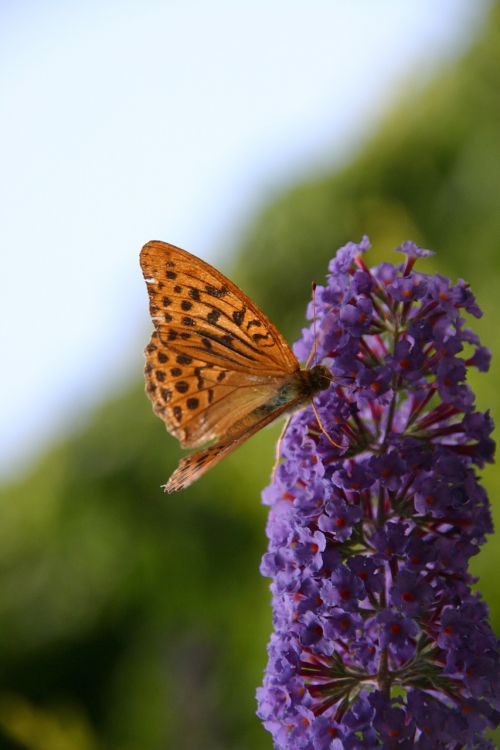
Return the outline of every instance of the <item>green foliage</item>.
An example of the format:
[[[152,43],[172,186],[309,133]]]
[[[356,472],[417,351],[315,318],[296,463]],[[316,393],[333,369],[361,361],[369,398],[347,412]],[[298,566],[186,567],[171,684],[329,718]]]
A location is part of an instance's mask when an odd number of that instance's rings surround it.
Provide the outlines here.
[[[270,435],[257,446],[242,449],[239,459],[228,460],[225,467],[182,495],[167,497],[159,489],[178,459],[178,448],[151,411],[141,388],[102,407],[88,427],[51,452],[27,480],[5,490],[1,501],[8,511],[2,532],[1,611],[3,637],[0,642],[4,689],[59,712],[59,701],[83,707],[97,736],[106,739],[105,747],[130,748],[239,748],[242,730],[248,738],[248,747],[257,747],[266,738],[254,716],[254,690],[261,677],[270,622],[267,587],[257,573],[264,542],[265,513],[258,501],[260,487],[266,482],[266,456],[273,455]]]
[[[104,405],[86,425],[53,449],[25,479],[0,491],[4,519],[0,542],[0,747],[31,750],[137,750],[192,750],[256,750],[270,748],[270,740],[254,715],[254,691],[261,678],[270,623],[268,584],[257,573],[264,546],[265,510],[258,499],[273,460],[273,442],[280,428],[267,430],[184,493],[166,498],[159,489],[180,455],[139,387]],[[486,314],[478,327],[484,341],[496,354],[494,374],[473,379],[481,408],[490,408],[500,422],[500,400],[496,388],[500,356],[495,315],[498,296],[500,216],[496,205],[500,191],[500,9],[496,5],[481,39],[465,57],[420,95],[409,82],[403,101],[359,156],[347,166],[299,184],[275,199],[248,229],[232,277],[253,297],[292,340],[298,333],[313,278],[320,282],[336,247],[367,232],[376,247],[375,259],[381,260],[403,239],[410,238],[440,253],[426,267],[470,281]],[[474,566],[497,626],[500,630],[500,605],[495,599],[495,573],[500,567],[500,552],[491,540]],[[487,469],[485,480],[498,515],[499,471]]]

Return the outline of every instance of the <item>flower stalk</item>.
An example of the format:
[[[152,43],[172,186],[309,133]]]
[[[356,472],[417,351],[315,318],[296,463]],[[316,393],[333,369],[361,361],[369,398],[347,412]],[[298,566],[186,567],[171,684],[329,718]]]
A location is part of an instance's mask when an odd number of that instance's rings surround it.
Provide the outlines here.
[[[318,357],[332,371],[333,385],[318,396],[314,404],[334,444],[319,429],[311,407],[293,417],[282,443],[282,461],[262,498],[270,507],[268,527],[269,548],[262,561],[262,574],[271,577],[274,629],[263,687],[258,690],[259,714],[279,750],[356,750],[360,748],[441,748],[453,750],[493,747],[484,738],[486,729],[500,723],[499,646],[488,624],[486,607],[471,587],[474,581],[466,566],[493,528],[487,498],[476,471],[493,460],[492,421],[488,413],[477,412],[466,378],[468,368],[489,369],[489,354],[466,323],[465,315],[482,315],[467,284],[415,271],[418,260],[431,253],[407,241],[397,249],[406,256],[400,265],[384,263],[370,269],[363,256],[370,246],[366,237],[358,244],[348,243],[330,264],[327,285],[316,288],[316,325],[304,330],[294,352],[304,361],[315,343]]]

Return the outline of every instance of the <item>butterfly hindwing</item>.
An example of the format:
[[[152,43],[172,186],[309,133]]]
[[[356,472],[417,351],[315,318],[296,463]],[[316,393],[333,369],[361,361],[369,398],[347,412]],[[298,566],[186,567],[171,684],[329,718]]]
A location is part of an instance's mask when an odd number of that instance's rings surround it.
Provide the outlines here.
[[[264,415],[259,415],[258,408],[254,413],[254,417],[252,421],[252,414],[246,418],[247,426],[240,433],[200,450],[194,452],[181,459],[178,466],[164,487],[167,492],[171,493],[185,488],[190,485],[206,472],[235,450],[243,443],[262,428],[289,411],[300,406],[304,401],[301,397],[282,405]]]

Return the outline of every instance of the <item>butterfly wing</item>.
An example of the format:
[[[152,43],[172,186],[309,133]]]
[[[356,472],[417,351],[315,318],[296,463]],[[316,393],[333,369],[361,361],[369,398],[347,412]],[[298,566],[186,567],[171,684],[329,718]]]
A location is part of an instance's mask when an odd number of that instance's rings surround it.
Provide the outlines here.
[[[155,328],[150,342],[146,349],[146,389],[155,411],[164,421],[169,431],[186,447],[194,447],[226,435],[237,424],[261,405],[269,401],[283,382],[299,369],[299,364],[285,340],[260,309],[228,279],[207,263],[179,248],[165,243],[154,241],[146,244],[141,251],[141,265],[149,293],[151,314]]]
[[[286,341],[260,309],[234,284],[216,269],[190,253],[167,243],[153,241],[146,244],[141,251],[141,265],[148,288],[151,316],[161,338],[180,347],[188,353],[198,355],[202,352],[204,361],[216,360],[230,369],[275,374],[295,371],[299,366],[297,361]]]
[[[262,407],[257,409],[246,417],[246,427],[238,434],[230,436],[206,448],[193,452],[182,459],[164,487],[165,491],[170,493],[184,489],[190,485],[210,469],[235,450],[244,442],[261,429],[289,411],[293,410],[304,403],[305,399],[299,397],[294,400],[282,405],[267,413],[262,413]]]
[[[155,331],[146,349],[146,391],[152,402],[154,412],[163,419],[169,432],[179,440],[182,447],[196,447],[227,433],[232,425],[261,404],[271,399],[284,378],[272,378],[230,371],[193,357],[187,365],[187,357],[164,346]]]

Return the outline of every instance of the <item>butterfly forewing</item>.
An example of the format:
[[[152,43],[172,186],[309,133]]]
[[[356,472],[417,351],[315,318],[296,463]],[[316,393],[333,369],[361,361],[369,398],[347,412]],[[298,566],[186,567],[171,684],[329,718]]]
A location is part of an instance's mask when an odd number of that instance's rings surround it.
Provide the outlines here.
[[[150,242],[141,251],[141,264],[150,299],[150,310],[155,329],[146,350],[146,389],[155,411],[164,421],[168,429],[180,442],[183,447],[195,447],[214,439],[231,436],[232,441],[259,421],[260,415],[245,421],[261,405],[267,403],[292,374],[299,371],[299,364],[284,339],[261,311],[234,284],[215,269],[189,253],[166,243]],[[210,465],[220,460],[221,451],[212,450]]]
[[[153,241],[145,245],[141,252],[141,265],[148,288],[151,316],[163,344],[174,350],[186,353],[230,370],[253,371],[259,374],[280,375],[296,371],[300,367],[286,341],[258,307],[226,277],[208,264],[187,252],[166,243]]]

